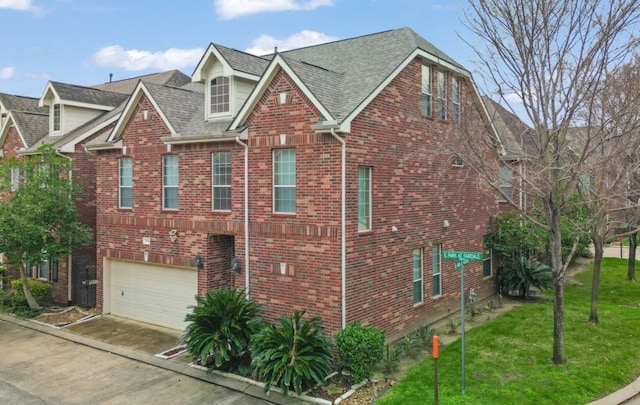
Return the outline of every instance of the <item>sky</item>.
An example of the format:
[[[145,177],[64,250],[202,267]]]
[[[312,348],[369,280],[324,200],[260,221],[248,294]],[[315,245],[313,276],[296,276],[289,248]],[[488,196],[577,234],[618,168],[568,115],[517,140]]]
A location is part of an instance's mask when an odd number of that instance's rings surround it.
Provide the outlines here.
[[[49,80],[87,86],[108,82],[110,72],[116,80],[177,68],[189,76],[211,42],[258,55],[271,53],[276,45],[279,51],[405,27],[409,27],[473,73],[475,56],[466,41],[474,42],[462,22],[463,12],[467,6],[467,0],[191,0],[185,1],[141,0],[0,0],[0,25],[5,33],[0,50],[0,92],[33,97],[41,97]]]

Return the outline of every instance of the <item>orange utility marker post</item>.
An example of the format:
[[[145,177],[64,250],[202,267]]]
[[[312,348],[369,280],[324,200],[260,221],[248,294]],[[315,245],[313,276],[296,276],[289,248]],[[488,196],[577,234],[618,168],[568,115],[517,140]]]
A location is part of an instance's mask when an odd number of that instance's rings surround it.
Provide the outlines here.
[[[434,359],[434,404],[437,405],[439,404],[438,381],[438,367],[439,347],[438,336],[434,334],[433,338],[433,342],[432,355]]]

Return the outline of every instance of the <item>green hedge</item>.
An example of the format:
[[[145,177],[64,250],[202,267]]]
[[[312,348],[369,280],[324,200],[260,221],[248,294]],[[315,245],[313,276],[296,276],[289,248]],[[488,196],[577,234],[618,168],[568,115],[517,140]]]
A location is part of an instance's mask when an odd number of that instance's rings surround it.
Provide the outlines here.
[[[28,284],[30,290],[34,298],[39,305],[45,306],[52,301],[52,285],[37,280],[29,279]],[[22,280],[19,279],[11,281],[11,286],[13,291],[12,306],[16,307],[19,306],[28,306],[25,295],[24,297]]]
[[[377,364],[381,361],[383,354],[385,337],[385,333],[382,329],[369,326],[362,326],[360,322],[356,322],[337,332],[335,337],[337,349],[341,364],[345,368],[351,371],[355,382],[360,382],[370,377]]]

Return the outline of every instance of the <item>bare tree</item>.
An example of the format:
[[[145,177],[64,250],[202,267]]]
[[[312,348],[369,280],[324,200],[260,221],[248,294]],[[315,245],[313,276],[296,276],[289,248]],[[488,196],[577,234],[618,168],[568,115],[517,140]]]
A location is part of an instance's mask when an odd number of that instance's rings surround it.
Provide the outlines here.
[[[551,264],[554,281],[553,336],[552,364],[566,363],[564,344],[564,294],[563,283],[565,272],[576,250],[577,242],[568,254],[562,255],[561,218],[570,211],[590,149],[573,150],[569,133],[570,128],[580,124],[580,113],[591,104],[610,67],[619,65],[627,61],[636,42],[631,33],[640,19],[640,0],[470,0],[468,10],[465,15],[465,24],[480,39],[478,44],[470,43],[479,58],[478,64],[481,75],[494,89],[506,104],[515,97],[521,102],[532,126],[531,142],[534,147],[527,151],[527,171],[516,182],[540,210],[525,211],[528,218],[549,230]],[[497,184],[496,173],[485,168],[475,152],[477,140],[467,137],[466,157],[491,184]]]
[[[636,173],[640,164],[640,107],[640,89],[637,84],[640,79],[640,61],[636,57],[632,62],[613,69],[602,82],[602,87],[584,108],[584,118],[585,126],[573,130],[573,147],[586,157],[583,164],[584,171],[579,177],[578,191],[590,217],[591,237],[595,254],[589,322],[598,324],[598,297],[601,267],[606,239],[629,233],[631,224],[636,222],[634,218],[637,214],[637,202],[631,203],[629,197],[638,193],[630,187],[636,183],[630,181],[630,174]]]

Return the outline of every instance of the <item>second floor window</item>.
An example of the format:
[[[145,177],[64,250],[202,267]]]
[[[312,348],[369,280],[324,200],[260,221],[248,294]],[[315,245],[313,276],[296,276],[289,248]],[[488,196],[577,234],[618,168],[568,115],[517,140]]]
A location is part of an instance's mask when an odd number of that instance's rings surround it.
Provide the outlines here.
[[[231,165],[230,161],[231,157],[231,153],[227,152],[218,152],[212,154],[212,166],[213,210],[227,211],[231,210]]]
[[[54,104],[53,107],[53,131],[56,132],[61,130],[61,109],[60,104]]]
[[[273,151],[273,210],[277,213],[296,213],[296,153],[295,149],[277,149]]]
[[[452,84],[452,117],[455,122],[458,123],[460,122],[460,113],[461,109],[460,102],[461,98],[460,95],[461,85],[461,81],[460,77],[453,77]]]
[[[213,114],[228,113],[230,110],[230,85],[228,77],[220,76],[211,80],[211,85],[210,89],[211,93],[210,106],[210,113]]]
[[[513,197],[513,183],[512,185],[513,177],[513,173],[511,167],[507,166],[500,166],[500,188],[502,192],[499,196],[499,201],[507,201],[507,198],[512,199]]]
[[[358,168],[358,231],[367,231],[371,230],[371,167],[362,166]]]
[[[121,158],[119,162],[119,208],[132,208],[132,158]]]
[[[442,71],[437,71],[437,86],[438,108],[438,118],[443,120],[447,118],[446,113],[447,94],[447,90],[446,73]]]
[[[163,209],[176,210],[178,209],[178,156],[174,155],[165,155],[163,158],[163,194],[162,198],[163,204]]]
[[[422,111],[423,115],[428,116],[432,116],[432,85],[431,70],[431,66],[426,66],[422,65]]]

